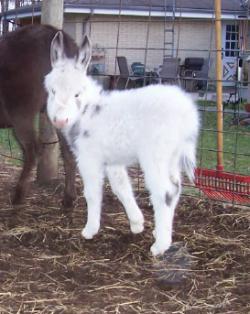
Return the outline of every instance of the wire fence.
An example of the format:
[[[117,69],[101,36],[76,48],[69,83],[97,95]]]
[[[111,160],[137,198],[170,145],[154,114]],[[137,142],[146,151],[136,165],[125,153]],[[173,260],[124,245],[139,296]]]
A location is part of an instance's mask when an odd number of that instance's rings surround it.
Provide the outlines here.
[[[158,0],[128,1],[124,0],[92,1],[77,0],[64,2],[64,28],[79,44],[85,32],[90,35],[93,45],[93,52],[92,61],[89,72],[99,80],[106,89],[136,88],[140,86],[157,83],[167,83],[180,85],[184,89],[191,94],[200,110],[201,128],[198,150],[198,169],[216,169],[218,149],[217,142],[217,130],[216,119],[218,112],[216,105],[216,66],[215,62],[217,50],[215,44],[215,14],[214,1],[203,3],[199,1],[189,1],[195,5],[189,6],[188,1],[168,0]],[[223,136],[224,170],[232,175],[236,184],[236,175],[242,175],[247,180],[238,184],[246,186],[245,193],[249,205],[250,165],[250,109],[248,103],[250,98],[248,57],[250,53],[248,40],[250,31],[248,23],[249,11],[249,1],[228,3],[223,2],[222,13],[222,38],[223,86]],[[2,25],[7,23],[10,30],[23,25],[40,22],[41,1],[8,1],[4,8],[2,0]],[[16,148],[12,149],[12,140],[6,133],[0,136],[1,154],[20,159],[19,155],[15,156]],[[130,172],[134,178],[135,185],[139,191],[144,188],[143,177],[138,168],[132,168]],[[201,197],[200,189],[184,180],[184,194]],[[122,67],[119,63],[119,57],[123,57],[129,74],[123,76]],[[230,182],[225,184],[225,188],[230,193]],[[238,203],[238,199],[233,197],[231,201]]]

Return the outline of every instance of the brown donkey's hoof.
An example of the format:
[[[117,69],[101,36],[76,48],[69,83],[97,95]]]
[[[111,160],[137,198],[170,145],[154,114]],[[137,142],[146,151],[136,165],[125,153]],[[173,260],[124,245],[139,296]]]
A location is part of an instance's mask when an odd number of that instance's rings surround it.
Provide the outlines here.
[[[65,194],[62,201],[62,205],[64,209],[72,208],[74,204],[74,201],[76,197],[68,194]]]
[[[16,190],[13,197],[12,198],[12,204],[15,205],[19,205],[23,203],[24,202],[24,198],[25,194],[23,190],[19,189],[16,189]]]

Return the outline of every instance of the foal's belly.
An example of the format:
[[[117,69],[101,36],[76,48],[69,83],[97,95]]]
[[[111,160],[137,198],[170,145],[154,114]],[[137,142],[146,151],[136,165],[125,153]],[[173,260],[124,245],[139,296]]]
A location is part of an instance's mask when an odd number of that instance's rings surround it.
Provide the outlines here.
[[[119,147],[115,150],[106,151],[104,156],[104,162],[108,165],[120,165],[129,166],[135,164],[138,160],[137,156],[134,151],[125,150],[127,151],[119,150]]]

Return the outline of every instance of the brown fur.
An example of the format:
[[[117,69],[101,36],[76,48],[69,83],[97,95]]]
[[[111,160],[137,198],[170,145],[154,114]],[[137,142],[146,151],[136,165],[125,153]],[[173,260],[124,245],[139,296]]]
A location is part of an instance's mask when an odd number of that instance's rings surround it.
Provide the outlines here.
[[[0,40],[0,128],[12,127],[23,152],[23,156],[24,162],[22,171],[16,187],[13,202],[18,204],[23,200],[26,190],[31,171],[35,164],[36,158],[38,154],[39,144],[34,126],[34,120],[37,113],[44,109],[46,102],[46,93],[43,86],[44,76],[51,70],[50,55],[50,43],[58,30],[50,26],[42,25],[28,25],[8,34]],[[63,154],[66,174],[65,183],[64,206],[71,206],[75,195],[74,181],[75,177],[75,164],[64,140],[61,141],[61,136],[59,135]],[[78,49],[74,41],[66,34],[64,34],[64,44],[67,57],[74,57],[77,53]]]

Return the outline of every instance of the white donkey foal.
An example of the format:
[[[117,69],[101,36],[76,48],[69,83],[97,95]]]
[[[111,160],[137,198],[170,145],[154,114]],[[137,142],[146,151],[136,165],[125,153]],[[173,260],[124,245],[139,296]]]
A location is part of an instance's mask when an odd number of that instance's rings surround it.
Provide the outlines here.
[[[145,181],[150,193],[155,216],[155,228],[154,232],[155,242],[150,249],[153,255],[163,254],[170,247],[172,239],[172,228],[174,212],[181,190],[181,170],[184,169],[192,181],[195,162],[195,155],[199,124],[197,110],[190,97],[178,88],[173,86],[153,85],[137,89],[120,91],[104,92],[101,87],[97,85],[95,81],[86,75],[87,67],[91,58],[91,49],[89,41],[86,36],[79,51],[78,59],[67,59],[64,54],[63,43],[63,36],[60,31],[55,37],[51,45],[51,53],[52,71],[45,77],[45,84],[48,94],[48,101],[47,108],[49,117],[53,124],[63,132],[76,158],[84,184],[84,193],[87,203],[88,216],[86,225],[81,234],[87,239],[91,239],[99,230],[102,198],[102,188],[105,175],[107,175],[113,191],[124,206],[130,222],[130,228],[133,233],[142,232],[144,220],[142,213],[136,203],[126,169],[128,165],[138,161],[145,175]]]

